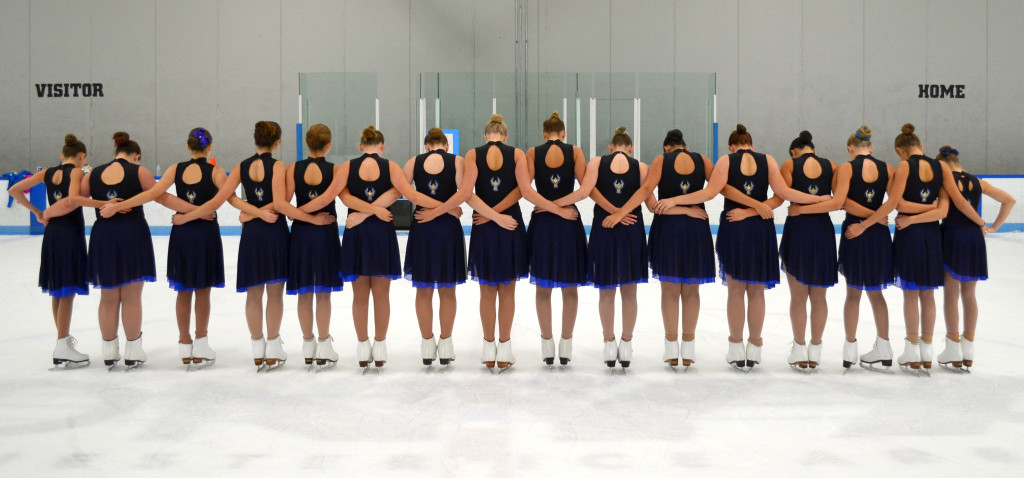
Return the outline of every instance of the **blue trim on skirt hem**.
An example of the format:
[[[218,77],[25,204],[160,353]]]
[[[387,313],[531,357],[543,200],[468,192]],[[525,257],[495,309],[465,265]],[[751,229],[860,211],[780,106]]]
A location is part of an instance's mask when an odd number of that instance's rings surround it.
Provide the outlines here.
[[[406,274],[404,278],[412,283],[413,288],[427,288],[432,289],[447,288],[451,288],[465,283],[465,280],[453,282],[431,282],[414,280],[410,274]]]
[[[130,284],[143,281],[148,282],[156,282],[156,276],[143,276],[143,277],[131,280],[117,285],[111,286],[92,284],[94,289],[115,289]]]
[[[881,285],[876,286],[872,286],[851,284],[848,281],[846,286],[856,289],[864,291],[876,291],[883,290],[890,286],[894,285],[894,282],[888,282]]]
[[[583,283],[577,283],[554,281],[540,278],[530,275],[530,283],[537,286],[547,288],[559,288],[582,287],[588,286],[593,284],[590,280]]]
[[[288,280],[285,278],[281,278],[277,279],[274,279],[263,282],[262,283],[254,284],[244,287],[236,287],[236,293],[243,293],[247,292],[247,289],[251,287],[258,287],[265,286],[271,284],[286,282]]]
[[[944,269],[955,279],[961,282],[970,282],[987,280],[987,276],[974,277],[972,276],[962,275],[955,272],[947,265],[943,264]]]
[[[380,275],[374,275],[364,276],[356,274],[346,276],[339,273],[339,277],[345,282],[352,282],[356,281],[360,277],[365,277],[378,278],[382,277],[387,278],[391,280],[395,280],[402,279],[402,275],[386,275],[388,274]]]
[[[169,287],[173,290],[177,292],[193,292],[210,288],[224,288],[225,284],[224,282],[214,285],[206,287],[200,287],[194,288],[186,287],[181,283],[168,278],[167,280]]]
[[[515,278],[503,281],[492,281],[480,278],[470,273],[469,278],[474,281],[479,283],[480,285],[493,286],[495,287],[503,285],[508,285],[523,279],[526,279],[530,277],[530,273],[527,273]]]
[[[733,277],[730,278],[733,280],[745,284],[764,285],[766,289],[771,289],[778,285],[780,281],[767,281],[769,282],[750,280],[745,280]],[[727,273],[723,270],[721,270],[719,275],[723,286],[728,286],[728,281],[726,277]]]
[[[706,284],[715,282],[715,276],[692,278],[686,278],[664,275],[660,275],[652,271],[652,278],[663,282],[667,282],[679,284],[686,284],[695,285]]]
[[[933,286],[919,285],[913,282],[903,280],[897,275],[894,282],[895,286],[903,290],[934,290],[939,288],[941,286]]]
[[[632,281],[620,284],[605,285],[593,283],[592,286],[595,288],[603,290],[612,290],[622,286],[633,285],[640,284],[649,282],[647,278],[643,278],[635,281]]]
[[[55,299],[57,299],[78,295],[88,295],[88,288],[83,288],[75,286],[68,286],[53,290],[49,290],[44,288],[41,290]]]
[[[313,286],[307,286],[296,289],[286,289],[286,295],[301,295],[309,293],[327,293],[340,292],[344,289],[342,285],[334,286],[315,285]]]

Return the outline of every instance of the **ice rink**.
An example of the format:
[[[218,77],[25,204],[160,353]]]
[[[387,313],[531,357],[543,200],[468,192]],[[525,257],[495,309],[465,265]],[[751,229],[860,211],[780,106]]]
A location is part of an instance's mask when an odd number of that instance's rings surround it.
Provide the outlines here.
[[[674,372],[661,362],[663,335],[657,283],[640,285],[640,312],[634,340],[634,359],[628,373],[610,373],[602,362],[596,289],[581,289],[573,362],[564,369],[542,365],[532,286],[521,281],[512,340],[517,363],[508,373],[492,374],[479,364],[481,336],[476,283],[461,285],[454,341],[458,360],[446,371],[424,369],[419,358],[419,335],[412,306],[413,290],[407,281],[396,281],[392,289],[393,312],[388,342],[390,360],[381,374],[356,367],[350,290],[334,294],[333,336],[342,359],[334,369],[311,374],[303,364],[294,297],[286,297],[282,336],[291,360],[276,372],[255,373],[243,313],[244,295],[233,292],[238,236],[224,238],[228,288],[215,291],[209,337],[219,359],[213,367],[186,374],[177,356],[174,294],[164,282],[167,237],[154,237],[160,281],[144,288],[144,344],[149,360],[139,370],[109,372],[102,364],[96,314],[99,292],[77,299],[71,331],[94,362],[83,370],[49,371],[55,335],[48,300],[36,286],[41,236],[0,236],[5,276],[2,298],[5,327],[0,384],[0,476],[266,476],[270,475],[337,476],[776,476],[1018,476],[1024,456],[1016,441],[1024,432],[1024,383],[1017,358],[1024,354],[1020,293],[1024,274],[1024,234],[1006,233],[988,236],[990,279],[977,288],[981,310],[973,374],[960,374],[934,368],[930,378],[876,373],[857,368],[841,375],[843,287],[831,288],[822,367],[813,376],[793,372],[786,362],[791,340],[786,284],[769,291],[763,363],[750,374],[737,373],[726,364],[725,286],[703,285],[696,363],[687,373]],[[890,309],[892,348],[899,355],[904,331],[899,290],[885,292]],[[870,349],[875,334],[869,306],[864,299],[858,336],[861,354]],[[934,353],[942,352],[941,301]]]

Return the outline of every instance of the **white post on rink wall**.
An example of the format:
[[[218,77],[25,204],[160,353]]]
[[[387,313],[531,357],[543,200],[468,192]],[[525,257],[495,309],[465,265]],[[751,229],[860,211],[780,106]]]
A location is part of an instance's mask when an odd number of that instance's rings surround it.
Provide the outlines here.
[[[302,112],[303,108],[302,107],[302,94],[298,95],[298,123],[303,123]]]
[[[567,98],[563,97],[563,100],[561,113],[562,117],[566,120],[568,119],[568,109]]]
[[[574,144],[578,146],[581,142],[581,121],[580,117],[581,113],[581,98],[576,98],[575,122],[576,130],[576,136]]]
[[[426,131],[426,98],[419,98],[419,126],[418,135],[424,135]],[[425,147],[420,141],[416,141],[419,143],[419,154],[425,153]]]
[[[375,118],[374,123],[375,127],[377,130],[381,130],[380,123],[380,107],[379,98],[375,98]]]
[[[435,105],[434,103],[435,111],[435,123],[434,127],[439,128],[441,127],[440,120],[440,99],[435,97]],[[422,133],[425,134],[425,131]]]
[[[495,114],[497,114],[496,103],[496,97],[492,97],[492,115]]]
[[[589,148],[590,157],[594,157],[597,153],[596,144],[596,116],[597,98],[589,98],[590,109]]]
[[[637,158],[641,158],[641,152],[640,148],[641,140],[641,98],[634,98],[633,129],[633,137],[634,149],[633,156]]]

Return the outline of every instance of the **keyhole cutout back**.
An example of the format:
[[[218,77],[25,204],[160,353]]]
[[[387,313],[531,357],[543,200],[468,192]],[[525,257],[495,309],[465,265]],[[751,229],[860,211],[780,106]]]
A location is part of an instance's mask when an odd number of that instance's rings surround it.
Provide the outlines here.
[[[486,159],[487,165],[490,170],[495,172],[500,170],[503,164],[503,157],[499,149],[496,145],[491,145],[488,149],[486,155]]]

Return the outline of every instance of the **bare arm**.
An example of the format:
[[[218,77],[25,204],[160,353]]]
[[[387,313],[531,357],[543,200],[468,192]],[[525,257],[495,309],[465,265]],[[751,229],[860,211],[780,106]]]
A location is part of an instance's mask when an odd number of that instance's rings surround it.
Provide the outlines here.
[[[786,183],[779,170],[779,166],[771,155],[767,156],[768,176],[769,182],[774,194],[782,199],[802,204],[814,204],[830,199],[825,196],[812,195],[791,189]]]
[[[798,214],[811,214],[824,213],[839,210],[846,201],[849,189],[849,185],[852,174],[852,167],[847,163],[840,167],[836,173],[833,182],[833,193],[832,198],[826,201],[811,205],[791,205],[790,209],[791,215],[794,211]]]
[[[585,177],[589,171],[589,165],[579,146],[573,146],[574,156],[574,173],[578,179],[582,189]],[[554,201],[556,205],[564,207],[573,205],[580,200],[589,196],[589,192],[573,200],[570,194],[555,201]],[[594,184],[596,184],[596,178],[594,178]]]
[[[856,202],[851,199],[847,198],[844,203],[843,209],[850,214],[861,219],[866,218],[872,215],[874,211],[863,206]]]
[[[347,186],[349,163],[347,162],[341,165],[335,165],[333,168],[333,177],[328,189],[318,196],[299,208],[301,211],[312,214],[327,206],[332,203]]]
[[[517,183],[522,194],[528,201],[546,211],[557,211],[560,207],[553,202],[546,199],[535,190],[532,185],[534,174],[530,169],[534,159],[534,149],[531,148],[525,155],[527,161],[517,161],[516,166],[516,175]]]
[[[953,203],[965,216],[976,224],[983,227],[987,225],[970,203],[963,196],[955,185],[955,181],[949,168],[944,162],[939,162],[942,168],[943,180],[943,188]]]
[[[90,187],[89,183],[91,178],[92,171],[91,171],[83,176],[79,186],[79,194],[74,194],[69,191],[69,195],[71,199],[71,203],[76,206],[99,208],[106,204],[108,201],[102,201],[93,199],[90,197]]]
[[[1016,202],[1015,198],[1008,193],[992,185],[984,180],[979,180],[982,187],[983,194],[987,195],[1000,202],[1000,209],[996,219],[991,226],[986,228],[986,232],[994,232],[998,230],[1008,217]]]
[[[596,184],[600,161],[600,157],[595,157],[589,163],[582,179],[580,182],[580,188],[566,196],[555,201],[555,205],[569,205],[574,204],[587,197],[590,196]]]
[[[934,222],[945,218],[948,212],[949,204],[949,198],[945,191],[941,190],[936,202],[936,207],[924,213],[913,215],[907,215],[901,214],[897,216],[895,222],[898,229],[903,229],[911,225],[925,223]]]
[[[458,207],[466,201],[472,193],[472,184],[468,189],[463,182],[465,166],[465,160],[460,156],[456,156],[455,165],[456,169],[455,174],[455,180],[458,187],[457,192],[439,206],[425,210],[418,211],[415,215],[417,220],[422,223],[430,221]]]
[[[858,236],[869,227],[877,223],[882,223],[883,219],[888,217],[901,199],[906,187],[906,182],[909,175],[909,165],[904,161],[899,164],[894,173],[891,169],[889,171],[890,177],[887,190],[888,199],[877,210],[873,212],[865,219],[856,224],[849,226],[845,235],[848,239],[852,239]]]
[[[162,178],[148,189],[144,187],[144,191],[122,202],[107,204],[101,208],[101,215],[108,218],[117,213],[140,206],[148,202],[156,200],[164,194],[175,181],[177,164],[170,166]],[[140,182],[141,183],[144,169],[139,167]],[[148,179],[153,179],[151,173]]]
[[[411,184],[413,176],[415,157],[405,165],[404,171],[398,167],[396,163],[391,162],[390,165],[391,176],[393,185],[401,194],[414,204],[422,208],[434,208],[439,207],[442,203],[424,194],[418,192]]]
[[[46,170],[35,173],[31,176],[20,181],[9,188],[8,192],[17,202],[31,211],[36,217],[39,222],[44,223],[46,222],[43,217],[43,211],[39,209],[24,195],[24,191],[44,181]],[[67,181],[69,178],[65,178]]]
[[[290,181],[291,185],[289,190],[286,185],[286,177],[288,172],[282,162],[279,161],[274,164],[272,183],[274,209],[292,219],[314,224],[325,224],[323,220],[301,211],[290,203],[290,197],[294,192],[294,180]]]

